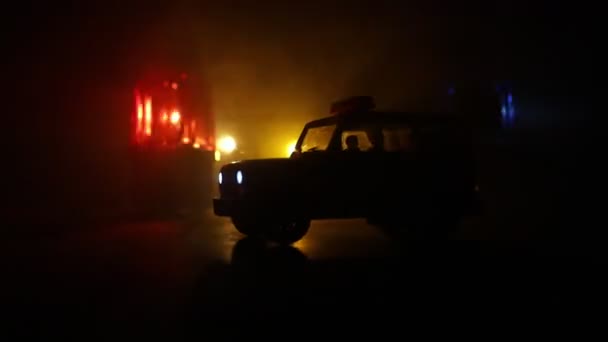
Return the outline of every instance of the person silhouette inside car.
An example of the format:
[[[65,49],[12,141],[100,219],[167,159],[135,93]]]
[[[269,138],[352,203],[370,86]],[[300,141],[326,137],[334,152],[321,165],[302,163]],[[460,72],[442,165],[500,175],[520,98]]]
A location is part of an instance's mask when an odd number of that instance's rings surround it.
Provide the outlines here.
[[[358,137],[354,135],[351,135],[347,137],[345,142],[347,147],[345,151],[351,151],[358,152],[360,151]]]

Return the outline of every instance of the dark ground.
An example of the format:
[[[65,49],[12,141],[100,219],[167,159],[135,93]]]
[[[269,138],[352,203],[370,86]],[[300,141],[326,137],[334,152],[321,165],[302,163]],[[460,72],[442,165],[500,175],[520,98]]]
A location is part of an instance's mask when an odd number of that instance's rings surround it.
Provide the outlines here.
[[[605,296],[604,261],[572,244],[561,242],[504,241],[474,238],[484,226],[471,223],[451,240],[442,242],[391,241],[379,231],[358,220],[316,222],[307,237],[292,247],[265,245],[240,237],[226,220],[214,218],[207,211],[201,220],[190,222],[146,222],[109,224],[92,228],[84,225],[63,234],[53,234],[34,240],[25,234],[4,240],[2,308],[4,333],[43,339],[64,335],[83,336],[90,340],[106,340],[129,337],[206,339],[217,334],[225,338],[249,335],[258,330],[264,335],[288,328],[317,336],[316,328],[330,328],[344,336],[371,330],[378,339],[381,332],[413,332],[430,323],[433,334],[452,324],[475,331],[486,324],[518,327],[538,321],[570,318],[602,311]]]

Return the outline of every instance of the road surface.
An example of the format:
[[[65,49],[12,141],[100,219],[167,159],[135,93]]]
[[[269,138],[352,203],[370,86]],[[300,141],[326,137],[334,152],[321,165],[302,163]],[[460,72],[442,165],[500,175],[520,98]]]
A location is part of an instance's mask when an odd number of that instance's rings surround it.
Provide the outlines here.
[[[359,335],[353,326],[385,332],[403,329],[403,324],[450,322],[459,319],[469,320],[468,324],[480,324],[479,319],[499,320],[503,315],[518,320],[547,314],[572,314],[571,307],[597,302],[602,276],[600,263],[588,258],[574,258],[560,249],[545,245],[541,248],[530,243],[498,241],[482,238],[483,225],[464,228],[449,241],[420,243],[393,240],[361,220],[314,221],[308,236],[291,247],[264,245],[246,239],[232,228],[229,221],[205,212],[195,219],[180,221],[132,221],[97,224],[73,224],[69,227],[47,227],[43,235],[37,226],[10,234],[2,241],[2,302],[4,333],[44,339],[64,335],[85,336],[87,340],[113,340],[120,338],[164,337],[173,339],[187,336],[202,340],[217,332],[226,338],[253,333],[243,327],[254,326],[268,334],[282,327],[307,332],[323,327]]]

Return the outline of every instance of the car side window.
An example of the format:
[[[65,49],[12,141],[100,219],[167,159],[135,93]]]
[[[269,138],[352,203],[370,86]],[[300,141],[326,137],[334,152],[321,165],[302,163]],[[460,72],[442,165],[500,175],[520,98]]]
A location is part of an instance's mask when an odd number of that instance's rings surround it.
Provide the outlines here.
[[[356,130],[351,131],[343,131],[341,137],[341,143],[343,151],[352,151],[350,150],[366,151],[372,149],[373,145],[368,136],[366,131]]]
[[[414,142],[412,129],[408,127],[392,127],[390,128],[384,128],[382,132],[384,139],[384,150],[388,152],[406,151],[414,149]]]
[[[302,141],[301,148],[301,152],[316,151],[322,151],[327,149],[332,139],[334,132],[336,128],[336,125],[330,125],[326,126],[313,127],[308,128]]]

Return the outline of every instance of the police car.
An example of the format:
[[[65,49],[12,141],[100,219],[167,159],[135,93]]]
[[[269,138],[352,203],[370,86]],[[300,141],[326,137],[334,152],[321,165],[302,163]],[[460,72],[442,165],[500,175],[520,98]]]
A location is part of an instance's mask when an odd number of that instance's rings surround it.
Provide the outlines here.
[[[214,199],[214,213],[218,216],[229,217],[238,231],[246,235],[260,237],[280,243],[293,243],[303,238],[309,229],[311,220],[338,218],[365,218],[378,225],[402,228],[412,231],[445,232],[468,210],[474,195],[475,182],[471,136],[466,121],[451,113],[377,111],[373,98],[366,96],[356,96],[332,104],[329,116],[307,123],[302,131],[292,155],[288,158],[245,160],[224,165],[219,172],[219,198]]]

